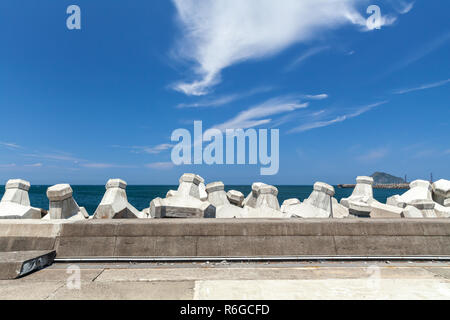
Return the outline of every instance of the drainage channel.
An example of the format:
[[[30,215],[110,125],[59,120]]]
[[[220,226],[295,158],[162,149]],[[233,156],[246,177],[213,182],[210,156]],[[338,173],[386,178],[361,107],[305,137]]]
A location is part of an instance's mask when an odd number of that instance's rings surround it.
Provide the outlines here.
[[[302,261],[450,261],[450,256],[279,256],[261,257],[253,256],[251,257],[77,257],[55,258],[54,262],[59,263],[134,263],[167,262],[179,263],[187,262],[264,262],[279,261],[283,262]]]

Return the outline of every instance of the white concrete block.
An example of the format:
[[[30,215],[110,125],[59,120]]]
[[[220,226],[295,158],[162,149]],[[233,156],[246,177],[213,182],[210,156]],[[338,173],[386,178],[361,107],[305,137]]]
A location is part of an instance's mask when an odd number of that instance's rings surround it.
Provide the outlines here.
[[[227,192],[227,196],[230,203],[234,205],[239,207],[243,207],[243,203],[245,198],[243,194],[240,192],[235,190],[231,190]]]
[[[369,204],[373,199],[373,191],[372,187],[373,183],[373,178],[364,176],[360,176],[356,178],[357,183],[352,194],[349,198],[345,198],[341,199],[341,204],[349,209],[350,214],[359,217],[369,217],[371,210]]]
[[[118,179],[110,179],[106,185],[106,191],[103,197],[101,202],[93,215],[93,219],[119,219],[142,218],[145,216],[142,213],[129,203],[127,198],[126,189],[127,184],[125,181]]]
[[[336,198],[333,197],[332,200],[332,209],[333,213],[332,217],[336,219],[341,219],[350,217],[349,216],[349,209],[340,204],[339,203]]]
[[[388,205],[395,206],[400,208],[404,208],[407,206],[406,201],[405,203],[400,195],[395,195],[388,198],[387,199],[386,204]]]
[[[111,179],[107,182],[106,186],[106,190],[107,189],[115,188],[126,189],[127,185],[127,184],[124,180],[118,179]]]
[[[372,218],[401,218],[402,213],[403,209],[396,206],[393,206],[381,203],[375,200],[372,200],[370,204],[371,209],[370,216]]]
[[[204,184],[204,179],[198,175],[190,173],[185,173],[179,180],[179,186],[177,192],[178,196],[182,197],[189,196],[194,197],[200,200],[204,201],[207,199],[207,195]]]
[[[416,200],[412,200],[409,204],[420,210],[425,218],[438,218],[434,209],[436,204],[431,200],[423,199],[420,199]]]
[[[62,219],[79,220],[83,220],[87,218],[88,214],[84,208],[80,208],[73,197],[73,192],[71,187],[67,184],[60,184],[47,188],[47,196],[50,202],[49,205],[48,219]]]
[[[47,190],[47,196],[50,201],[61,201],[72,197],[73,193],[73,191],[70,185],[68,184],[60,184],[49,187]]]
[[[199,199],[202,201],[206,201],[208,197],[208,195],[206,191],[206,187],[204,183],[202,182],[201,182],[198,187],[199,189]]]
[[[41,211],[40,209],[22,205],[12,202],[6,202],[2,201],[0,204],[0,219],[41,219]]]
[[[252,185],[252,191],[244,201],[243,203],[245,207],[246,206],[253,208],[267,207],[279,211],[280,207],[277,197],[278,193],[278,189],[276,187],[259,182]]]
[[[432,193],[433,200],[441,205],[446,206],[450,206],[450,181],[448,180],[441,179],[441,180],[435,182],[432,186],[433,194]]]
[[[450,218],[450,207],[446,207],[438,203],[435,203],[435,205],[434,210],[438,218]]]
[[[31,207],[28,192],[30,188],[30,183],[27,181],[19,179],[12,179],[7,182],[5,186],[5,192],[1,200],[0,205],[0,219],[41,219],[42,216],[41,209]]]
[[[150,216],[157,218],[216,218],[216,207],[207,201],[201,201],[200,199],[189,196],[174,196],[166,199],[156,198],[150,204]]]
[[[221,206],[228,205],[230,205],[227,195],[224,189],[225,189],[223,182],[215,182],[208,184],[206,187],[206,191],[208,195],[208,196],[207,200],[217,208]]]
[[[20,189],[25,191],[29,191],[31,184],[30,186],[30,182],[20,179],[11,179],[9,180],[8,180],[5,186],[5,189]]]
[[[288,218],[292,217],[288,214],[280,212],[282,211],[272,209],[272,208],[264,206],[263,207],[253,208],[248,206],[244,206],[243,211],[244,209],[244,213],[243,218],[252,219],[274,218]]]
[[[166,195],[166,198],[173,197],[171,196],[175,196],[177,195],[177,191],[173,190],[169,190]]]
[[[240,207],[233,205],[229,204],[225,204],[218,207],[216,207],[216,218],[220,219],[235,218],[245,218],[247,211]]]
[[[421,211],[415,207],[410,205],[409,205],[404,208],[402,212],[402,217],[405,218],[422,218],[424,217]]]
[[[418,200],[432,200],[432,192],[431,194],[432,188],[430,182],[423,180],[417,180],[410,183],[410,190],[409,190],[399,197],[397,197],[397,199],[400,203],[411,204],[413,201]]]
[[[333,187],[325,183],[321,182],[316,182],[313,187],[313,191],[309,197],[302,203],[297,199],[290,199],[284,202],[282,211],[289,214],[295,218],[332,218],[332,197],[335,192]]]
[[[1,202],[11,202],[22,205],[26,206],[30,206],[30,202],[28,192],[30,188],[30,183],[27,181],[19,179],[11,179],[6,183],[5,188],[5,192],[2,198]]]

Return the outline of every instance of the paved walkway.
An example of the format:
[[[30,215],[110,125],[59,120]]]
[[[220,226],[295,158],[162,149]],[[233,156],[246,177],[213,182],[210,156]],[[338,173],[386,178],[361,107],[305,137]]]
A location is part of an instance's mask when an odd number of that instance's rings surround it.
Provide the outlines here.
[[[305,262],[305,263],[233,263],[146,264],[83,264],[77,265],[57,264],[23,278],[9,281],[0,281],[0,299],[193,299],[378,299],[450,299],[450,263],[425,262],[415,263],[358,262],[358,263]]]

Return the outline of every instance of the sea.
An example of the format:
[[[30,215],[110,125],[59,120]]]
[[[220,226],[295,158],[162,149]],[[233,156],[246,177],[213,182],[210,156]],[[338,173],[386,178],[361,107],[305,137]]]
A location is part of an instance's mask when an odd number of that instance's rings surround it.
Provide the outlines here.
[[[161,185],[141,185],[137,186],[129,185],[127,188],[127,196],[130,203],[139,210],[142,210],[149,207],[151,200],[158,197],[165,198],[166,194],[169,190],[176,190],[179,186]],[[91,185],[87,186],[79,185],[73,185],[72,187],[75,199],[79,206],[85,207],[89,214],[92,215],[101,201],[105,191],[105,186],[97,186]],[[310,196],[314,186],[304,186],[282,185],[277,187],[279,191],[278,198],[281,206],[284,200],[292,198],[297,198],[302,201]],[[49,186],[41,185],[35,185],[30,187],[29,194],[31,206],[48,210],[49,202],[45,192]],[[374,198],[380,202],[385,203],[387,198],[396,194],[402,194],[408,190],[390,189],[373,189]],[[231,190],[237,190],[243,193],[246,197],[251,191],[251,186],[235,185],[226,186],[226,191]],[[335,196],[339,202],[341,198],[349,197],[354,189],[343,189],[335,187]],[[3,196],[4,190],[4,186],[0,186],[0,195]]]

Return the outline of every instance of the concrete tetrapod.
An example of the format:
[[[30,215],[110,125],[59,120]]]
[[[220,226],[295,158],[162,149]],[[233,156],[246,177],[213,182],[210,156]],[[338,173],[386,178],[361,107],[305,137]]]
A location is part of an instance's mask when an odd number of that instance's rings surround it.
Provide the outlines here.
[[[253,208],[266,207],[270,208],[274,210],[280,210],[280,206],[277,197],[278,193],[278,189],[276,187],[259,182],[252,184],[252,190],[245,200],[244,199],[243,205]]]
[[[5,186],[5,192],[1,200],[0,205],[0,219],[41,219],[42,216],[41,209],[31,207],[28,192],[30,188],[30,184],[28,181],[17,179],[12,179],[7,182]]]
[[[216,218],[241,218],[245,215],[245,211],[241,208],[231,204],[228,198],[227,194],[224,189],[225,189],[223,182],[214,182],[206,185],[206,190],[208,194],[208,202],[209,202],[216,207]]]
[[[432,200],[422,199],[417,199],[419,200],[414,200],[410,202],[410,205],[413,206],[419,210],[420,210],[424,218],[438,218],[434,209],[436,204]]]
[[[280,210],[280,206],[277,197],[278,193],[278,189],[276,187],[259,182],[252,184],[252,190],[245,200],[243,202],[244,208],[244,218],[281,218],[288,217],[288,214],[283,214]]]
[[[403,209],[402,214],[401,213],[402,218],[422,218],[424,217],[421,211],[415,207],[410,205]]]
[[[309,197],[302,203],[298,205],[296,205],[296,209],[292,216],[296,218],[332,218],[332,198],[335,193],[334,187],[322,182],[316,182],[313,187],[313,191]]]
[[[74,198],[73,197],[73,190],[69,184],[60,184],[47,188],[47,196],[50,202],[49,205],[49,213],[43,219],[60,219],[79,220],[83,220],[89,218],[88,214],[84,207],[79,207]]]
[[[121,219],[138,218],[142,218],[146,217],[144,213],[142,213],[129,203],[127,197],[126,191],[127,183],[120,179],[110,179],[106,185],[106,191],[103,197],[101,202],[93,215],[93,219]]]
[[[369,204],[371,208],[370,217],[373,218],[400,218],[402,217],[403,209],[396,206],[381,203],[374,199],[369,203]]]
[[[239,207],[243,207],[243,203],[245,198],[243,194],[240,192],[235,190],[231,190],[227,192],[227,197],[228,199],[231,204]]]
[[[432,192],[432,197],[434,201],[441,205],[445,207],[450,207],[450,182],[449,180],[441,179],[441,180],[434,182],[432,186],[433,194]]]
[[[349,209],[339,203],[336,198],[333,197],[332,200],[332,204],[333,218],[337,219],[350,218]]]
[[[202,177],[194,174],[183,174],[179,181],[180,183],[178,190],[176,192],[170,191],[165,199],[157,198],[151,201],[150,206],[150,215],[154,218],[215,218],[216,214],[216,207],[207,201],[206,186],[204,192],[206,196],[203,193],[202,187],[198,187],[205,181]]]
[[[300,200],[295,198],[291,198],[284,201],[280,209],[282,213],[292,216],[293,215],[297,212],[299,211],[301,202]]]
[[[431,194],[432,188],[430,182],[423,180],[416,180],[410,183],[410,189],[402,195],[396,195],[391,197],[386,200],[388,205],[396,206],[401,208],[405,208],[406,206],[411,204],[415,200],[428,200],[432,201],[432,192]]]
[[[350,214],[359,217],[369,217],[372,210],[369,204],[373,199],[373,189],[372,187],[374,182],[372,177],[363,176],[359,176],[356,180],[357,183],[354,190],[352,194],[349,198],[343,198],[340,203],[344,206],[349,209]]]

